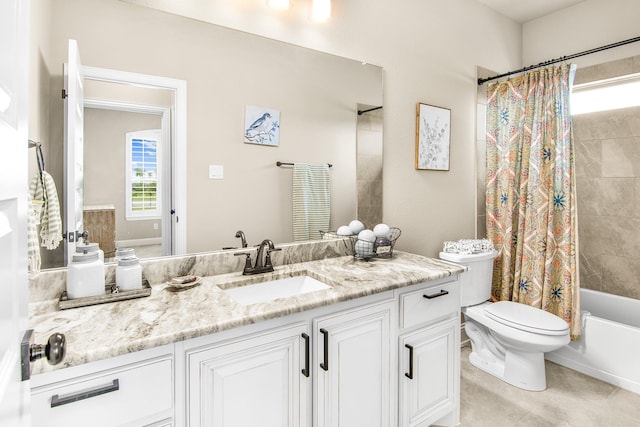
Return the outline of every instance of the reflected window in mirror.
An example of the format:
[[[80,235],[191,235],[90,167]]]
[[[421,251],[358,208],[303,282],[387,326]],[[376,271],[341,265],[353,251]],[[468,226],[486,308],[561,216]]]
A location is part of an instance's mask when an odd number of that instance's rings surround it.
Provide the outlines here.
[[[161,184],[159,170],[160,142],[161,130],[147,130],[145,131],[129,132],[126,136],[127,175],[126,184],[126,204],[127,220],[148,219],[161,219]]]

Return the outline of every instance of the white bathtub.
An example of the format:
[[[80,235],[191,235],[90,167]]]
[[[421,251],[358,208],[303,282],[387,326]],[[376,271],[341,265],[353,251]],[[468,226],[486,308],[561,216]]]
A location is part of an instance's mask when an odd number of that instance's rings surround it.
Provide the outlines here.
[[[640,394],[640,363],[638,357],[640,353],[640,300],[632,299],[581,288],[582,332],[581,338],[558,350],[545,354],[546,359],[636,393]]]

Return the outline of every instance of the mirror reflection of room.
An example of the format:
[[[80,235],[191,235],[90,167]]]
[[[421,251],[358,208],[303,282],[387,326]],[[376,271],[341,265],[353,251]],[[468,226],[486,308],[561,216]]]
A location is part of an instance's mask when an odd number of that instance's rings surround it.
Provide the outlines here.
[[[40,78],[32,83],[32,93],[38,98],[32,110],[33,133],[41,141],[51,174],[57,183],[61,203],[63,199],[64,163],[63,101],[59,95],[63,85],[62,64],[66,62],[68,40],[77,40],[83,66],[136,73],[187,81],[187,120],[183,191],[172,188],[164,200],[172,202],[179,190],[187,204],[172,218],[164,218],[174,207],[170,202],[159,217],[142,220],[126,219],[124,179],[106,159],[120,156],[120,167],[124,169],[125,132],[158,129],[152,118],[157,113],[123,112],[86,103],[85,107],[84,206],[87,225],[95,222],[88,239],[99,243],[108,254],[112,247],[135,246],[138,257],[210,251],[239,246],[234,232],[243,230],[251,246],[266,238],[281,243],[293,241],[292,218],[291,171],[274,166],[277,161],[335,165],[331,170],[331,227],[347,222],[376,205],[381,218],[382,114],[364,119],[356,113],[359,109],[382,106],[382,71],[380,67],[114,0],[102,1],[57,0],[44,2],[50,7],[46,24],[35,29],[40,55],[32,64]],[[243,143],[243,125],[247,105],[263,106],[281,111],[280,144],[276,147]],[[113,101],[144,105],[149,102],[123,94],[124,89],[106,88],[107,83],[87,79],[85,97],[92,101]],[[358,145],[358,137],[371,138],[372,131],[377,139],[378,188],[369,192],[372,173]],[[42,268],[65,266],[64,249],[42,250]],[[171,240],[178,216],[185,231],[183,250],[176,250]],[[136,115],[150,120],[126,129],[107,125],[112,118],[121,126]],[[209,178],[210,166],[222,166],[222,179]],[[155,107],[174,108],[170,95],[162,102],[151,102]],[[170,139],[166,155],[172,155],[178,149]],[[179,178],[163,175],[163,182],[171,183]],[[30,175],[36,172],[35,158],[30,161]],[[113,227],[104,225],[104,221],[113,221]],[[368,139],[361,146],[372,146]]]

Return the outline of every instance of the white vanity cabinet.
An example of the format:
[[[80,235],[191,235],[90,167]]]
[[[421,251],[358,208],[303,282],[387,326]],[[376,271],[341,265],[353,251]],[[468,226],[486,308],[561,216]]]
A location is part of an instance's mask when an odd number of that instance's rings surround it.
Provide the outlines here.
[[[107,427],[122,426],[173,426],[174,406],[174,367],[173,346],[169,345],[87,364],[32,376],[32,394],[31,413],[33,426],[58,426],[62,427],[77,426]]]
[[[377,427],[390,426],[390,414],[392,405],[390,369],[390,336],[393,301],[383,302],[318,318],[313,321],[314,344],[314,426],[322,426]]]
[[[185,357],[186,366],[187,416],[189,426],[234,427],[259,426],[264,427],[295,427],[307,425],[307,398],[311,386],[308,362],[310,344],[308,321],[242,336],[193,348],[188,342]]]
[[[428,426],[435,423],[453,426],[459,419],[460,300],[458,279],[454,276],[331,304],[142,351],[34,376],[32,380],[32,425],[73,426],[184,427],[210,426],[219,427],[365,427]]]
[[[459,368],[460,322],[459,284],[455,277],[442,279],[339,303],[185,341],[176,344],[177,372],[177,396],[185,396],[176,413],[177,425],[228,427],[332,427],[336,426],[363,427],[427,426],[436,423],[454,426],[459,417]]]
[[[389,426],[392,397],[390,390],[390,335],[393,304],[392,293],[388,292],[385,297],[376,296],[366,304],[357,300],[272,320],[242,328],[187,341],[177,346],[177,352],[184,355],[186,424],[190,426],[239,427],[253,426],[270,427],[338,426]],[[312,413],[316,418],[312,423]]]
[[[458,417],[460,361],[460,298],[458,282],[431,284],[416,290],[400,294],[400,323],[399,350],[399,426],[404,427],[430,426],[435,423],[453,426],[457,423]]]

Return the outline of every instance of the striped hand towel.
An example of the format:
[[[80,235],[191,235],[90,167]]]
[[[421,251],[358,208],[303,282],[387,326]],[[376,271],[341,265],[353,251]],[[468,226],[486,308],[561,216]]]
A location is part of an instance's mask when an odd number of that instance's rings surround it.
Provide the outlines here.
[[[293,233],[294,241],[321,239],[320,231],[328,231],[330,223],[331,195],[329,168],[328,164],[316,165],[301,163],[295,163],[293,167]]]
[[[34,200],[32,196],[29,203],[29,207],[27,221],[27,232],[28,254],[28,262],[29,278],[33,279],[37,277],[40,271],[41,265],[41,256],[37,228],[40,223],[40,219],[42,204],[40,200]]]
[[[31,201],[39,201],[43,204],[40,216],[40,233],[41,245],[47,249],[52,250],[57,248],[62,238],[62,221],[60,211],[60,207],[55,182],[52,176],[46,171],[42,171],[41,174],[34,177],[31,182],[30,189]]]

